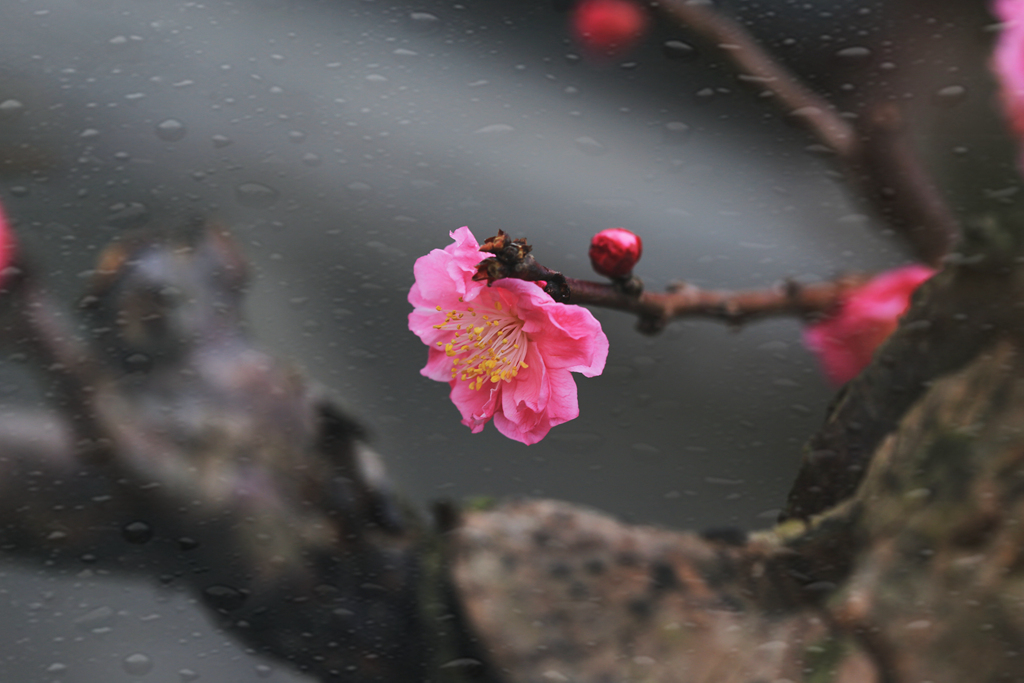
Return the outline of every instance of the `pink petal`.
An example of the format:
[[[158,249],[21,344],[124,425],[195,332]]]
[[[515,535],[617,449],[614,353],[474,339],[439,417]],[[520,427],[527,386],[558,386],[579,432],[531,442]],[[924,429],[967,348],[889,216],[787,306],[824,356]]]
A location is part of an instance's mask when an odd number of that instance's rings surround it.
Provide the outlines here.
[[[462,416],[462,423],[471,428],[473,433],[479,433],[494,414],[497,407],[501,392],[497,385],[485,386],[478,390],[472,389],[467,381],[450,381],[451,389],[450,398]]]

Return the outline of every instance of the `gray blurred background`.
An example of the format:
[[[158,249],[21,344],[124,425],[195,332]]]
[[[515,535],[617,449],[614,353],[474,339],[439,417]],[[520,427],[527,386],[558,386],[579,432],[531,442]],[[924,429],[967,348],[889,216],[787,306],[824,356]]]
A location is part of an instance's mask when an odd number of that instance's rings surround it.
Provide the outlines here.
[[[10,0],[0,24],[0,194],[27,250],[46,269],[55,289],[71,303],[101,248],[125,229],[206,213],[230,226],[255,265],[249,319],[262,344],[331,388],[368,424],[398,486],[420,505],[438,498],[519,494],[566,499],[603,509],[629,521],[688,528],[769,526],[789,487],[804,439],[817,428],[832,391],[801,343],[798,321],[762,322],[737,331],[709,322],[675,322],[660,337],[641,337],[626,314],[595,310],[612,344],[604,376],[578,380],[581,415],[530,448],[503,438],[490,426],[477,436],[461,425],[446,386],[420,377],[427,350],[406,326],[414,259],[449,243],[448,231],[468,224],[480,240],[501,230],[529,239],[540,262],[576,277],[590,277],[586,248],[594,231],[621,225],[643,236],[646,252],[637,272],[653,290],[680,278],[710,288],[767,287],[787,277],[813,281],[849,270],[880,270],[907,262],[909,255],[848,196],[826,157],[767,100],[742,86],[715,52],[680,28],[657,21],[638,48],[613,59],[592,59],[572,43],[567,26],[570,0],[369,1],[365,0]],[[971,215],[1012,199],[1019,186],[984,65],[992,24],[981,3],[764,1],[726,5],[803,76],[854,114],[875,97],[897,98],[913,106],[916,139],[959,211]],[[174,589],[111,577],[10,565],[0,571],[0,681],[78,681],[301,680],[245,653],[208,625],[190,597]],[[8,403],[35,401],[33,387],[17,367],[0,367],[0,392]]]

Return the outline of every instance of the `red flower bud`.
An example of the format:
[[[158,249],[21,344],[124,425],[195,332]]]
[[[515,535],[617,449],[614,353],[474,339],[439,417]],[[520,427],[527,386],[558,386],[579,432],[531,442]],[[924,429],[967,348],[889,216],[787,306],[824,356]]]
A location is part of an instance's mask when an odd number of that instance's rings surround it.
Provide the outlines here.
[[[573,11],[572,20],[572,28],[576,38],[588,48],[595,51],[614,54],[623,51],[639,39],[646,28],[647,18],[642,8],[630,0],[583,0]]]
[[[628,230],[621,228],[610,228],[597,233],[592,239],[589,254],[592,266],[597,273],[612,278],[623,278],[629,276],[642,255],[642,242],[640,237]]]

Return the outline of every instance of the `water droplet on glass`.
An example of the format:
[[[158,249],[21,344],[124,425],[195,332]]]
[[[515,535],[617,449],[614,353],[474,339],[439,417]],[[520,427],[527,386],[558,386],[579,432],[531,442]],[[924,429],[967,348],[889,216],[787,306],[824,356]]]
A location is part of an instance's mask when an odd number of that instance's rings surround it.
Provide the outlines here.
[[[65,663],[56,662],[49,665],[46,669],[46,673],[53,675],[61,675],[67,672],[68,667]]]
[[[191,683],[199,679],[200,675],[196,672],[190,669],[182,669],[178,671],[178,676],[181,683]]]
[[[453,669],[466,670],[477,669],[483,666],[482,662],[476,659],[470,658],[460,658],[452,660],[441,665],[439,668],[444,669]]]
[[[664,125],[664,138],[666,143],[671,144],[681,144],[686,142],[689,138],[691,130],[690,126],[680,121],[671,121]]]
[[[418,31],[425,32],[436,30],[440,23],[439,19],[436,15],[425,12],[414,12],[408,15],[413,28]]]
[[[302,161],[305,165],[313,167],[320,166],[322,162],[322,158],[318,155],[313,153],[307,153],[302,156]]]
[[[388,80],[385,76],[378,74],[370,74],[365,77],[365,81],[369,84],[378,86],[386,84]]]
[[[0,115],[7,117],[12,117],[20,115],[24,110],[24,104],[18,100],[12,99],[7,99],[0,103]]]
[[[417,57],[418,53],[414,51],[407,49],[401,48],[393,50],[393,54],[398,57],[405,58],[410,58]]]
[[[228,612],[239,609],[244,603],[246,599],[246,594],[232,587],[220,584],[216,584],[208,587],[204,590],[202,595],[205,602],[211,607],[219,611]]]
[[[108,629],[115,624],[116,614],[112,607],[102,606],[93,609],[81,616],[75,619],[73,623],[77,629],[88,632],[94,632],[98,629]]]
[[[373,190],[372,186],[364,182],[356,181],[346,185],[349,192],[355,195],[365,196],[371,194]]]
[[[263,678],[267,678],[271,676],[274,671],[272,667],[265,664],[259,664],[254,667],[256,673],[258,677]]]
[[[180,537],[177,539],[178,549],[184,552],[196,549],[200,545],[198,541],[190,537]]]
[[[247,182],[239,185],[235,188],[235,197],[237,202],[243,206],[255,208],[268,208],[276,203],[279,197],[278,191],[271,187],[261,183],[253,182]]]
[[[663,54],[669,59],[681,61],[688,61],[698,57],[698,51],[691,45],[682,41],[676,40],[670,40],[663,43]]]
[[[865,47],[859,46],[854,46],[841,49],[835,53],[835,57],[845,62],[852,63],[859,63],[868,60],[872,55],[871,50]]]
[[[222,148],[232,144],[232,140],[226,136],[218,134],[211,137],[211,142],[215,148]]]
[[[509,142],[517,137],[517,131],[513,126],[505,124],[492,124],[482,127],[471,133],[474,137],[491,144],[500,144]]]
[[[934,93],[932,100],[934,104],[945,107],[951,107],[961,103],[967,99],[968,91],[964,86],[958,85],[951,85],[940,89]]]
[[[86,139],[97,138],[100,134],[99,130],[93,128],[89,128],[82,131],[79,135],[80,138]]]
[[[122,536],[127,543],[136,544],[145,544],[153,538],[153,532],[152,528],[148,523],[141,521],[135,521],[122,526]]]
[[[119,202],[109,207],[110,212],[104,219],[104,223],[112,227],[125,229],[141,227],[149,221],[150,215],[147,206],[140,202]]]
[[[599,156],[604,154],[607,152],[607,148],[592,137],[586,136],[582,136],[575,139],[574,143],[578,149],[587,154],[595,156]]]
[[[171,142],[175,142],[180,140],[186,135],[187,129],[183,123],[175,119],[167,119],[155,125],[155,130],[157,137],[164,141]]]
[[[147,674],[153,669],[154,663],[150,657],[140,653],[136,653],[125,657],[122,661],[122,669],[130,675],[137,676],[142,676]]]
[[[306,134],[301,131],[293,130],[288,133],[288,140],[293,143],[298,144],[304,142],[306,138]]]

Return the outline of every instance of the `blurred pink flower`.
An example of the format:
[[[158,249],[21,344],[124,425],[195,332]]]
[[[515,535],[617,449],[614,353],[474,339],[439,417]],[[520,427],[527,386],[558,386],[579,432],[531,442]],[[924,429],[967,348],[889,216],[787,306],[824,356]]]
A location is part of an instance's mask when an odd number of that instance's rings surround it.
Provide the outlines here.
[[[821,321],[808,326],[804,332],[804,344],[818,356],[826,375],[836,384],[843,384],[858,375],[870,362],[875,351],[896,328],[899,319],[908,308],[911,296],[918,286],[937,272],[923,265],[910,265],[882,273],[849,294],[836,311]]]
[[[13,231],[7,218],[2,205],[0,205],[0,284],[3,284],[3,271],[12,265],[17,247]]]
[[[996,0],[992,4],[993,13],[1004,23],[992,56],[992,67],[1000,83],[1003,106],[1014,130],[1018,136],[1024,137],[1024,0]]]
[[[428,362],[420,373],[429,378],[451,384],[450,398],[463,416],[462,422],[477,434],[492,417],[497,430],[506,436],[529,445],[540,441],[552,427],[579,416],[577,392],[571,371],[594,377],[603,371],[609,343],[598,322],[586,308],[558,303],[533,283],[516,279],[500,279],[488,287],[486,282],[472,280],[478,263],[491,255],[478,251],[479,243],[466,226],[450,233],[454,243],[417,259],[414,268],[415,280],[408,297],[415,310],[409,315],[409,328],[429,347]]]

